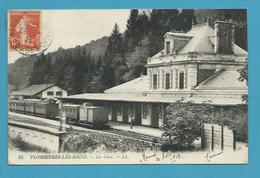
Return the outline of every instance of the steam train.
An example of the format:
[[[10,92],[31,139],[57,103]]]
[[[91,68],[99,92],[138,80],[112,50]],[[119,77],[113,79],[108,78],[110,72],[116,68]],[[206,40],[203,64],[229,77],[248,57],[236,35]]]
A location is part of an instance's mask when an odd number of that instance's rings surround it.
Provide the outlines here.
[[[85,103],[81,105],[73,104],[62,104],[59,108],[59,103],[54,101],[48,100],[49,101],[33,100],[9,100],[9,110],[12,112],[27,114],[36,116],[40,116],[48,118],[57,119],[62,111],[66,116],[66,122],[69,124],[75,123],[77,124],[88,125],[94,128],[101,128],[107,125],[108,121],[108,116],[104,107],[96,106],[94,106],[89,103]]]

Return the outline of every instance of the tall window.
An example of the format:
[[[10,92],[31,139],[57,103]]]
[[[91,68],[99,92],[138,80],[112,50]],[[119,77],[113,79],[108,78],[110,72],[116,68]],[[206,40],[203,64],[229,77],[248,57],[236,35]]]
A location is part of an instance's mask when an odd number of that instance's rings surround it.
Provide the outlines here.
[[[134,116],[134,110],[133,112],[134,109],[133,104],[129,104],[128,106],[130,106],[128,108],[129,116],[132,117]]]
[[[147,104],[143,104],[143,111],[142,109],[143,115],[143,119],[147,119],[148,112],[148,108]]]
[[[117,115],[120,116],[122,115],[122,105],[121,104],[117,104]]]
[[[168,42],[170,41],[166,42],[166,54],[170,54],[170,42]]]
[[[184,72],[180,72],[179,75],[179,89],[184,89]]]
[[[170,89],[170,74],[168,73],[166,73],[165,80],[165,89]]]
[[[158,118],[160,121],[163,117],[162,116],[162,107],[163,106],[159,105],[157,106]]]
[[[153,77],[153,89],[157,89],[157,74],[154,74]]]

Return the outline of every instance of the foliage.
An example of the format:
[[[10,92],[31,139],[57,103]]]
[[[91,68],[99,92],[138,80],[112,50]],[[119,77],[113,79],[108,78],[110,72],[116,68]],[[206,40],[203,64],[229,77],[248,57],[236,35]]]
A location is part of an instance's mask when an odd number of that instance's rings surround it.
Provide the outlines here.
[[[213,106],[212,106],[208,104],[199,104],[201,105],[194,104],[190,102],[185,103],[181,100],[169,105],[166,109],[166,121],[164,125],[162,127],[163,132],[162,136],[167,137],[169,138],[169,142],[172,144],[177,145],[184,148],[191,147],[193,142],[200,136],[201,126],[202,123],[208,120],[212,119]]]
[[[240,74],[239,81],[244,82],[245,80],[247,87],[248,85],[248,59],[247,57],[246,62],[243,68],[239,69],[238,71]],[[243,95],[242,98],[243,101],[246,101],[247,104],[248,100],[248,95]]]
[[[28,142],[24,141],[20,135],[17,136],[13,137],[15,138],[8,137],[9,143],[9,145],[10,143],[12,148],[12,146],[16,148],[17,148],[21,151],[28,152],[37,152],[48,153],[51,151],[47,149],[49,148],[39,146],[37,145],[32,144]]]
[[[105,133],[94,131],[79,130],[69,129],[66,134],[62,136],[62,141],[61,150],[65,152],[78,153],[88,153],[97,151],[108,152],[125,152],[129,151],[134,152],[142,152],[155,147],[151,143],[142,141],[137,139],[123,137],[119,135],[113,135]]]
[[[103,57],[108,45],[108,37],[104,37],[102,38],[91,42],[83,46],[78,46],[74,48],[64,49],[60,47],[57,51],[46,54],[42,53],[42,54],[19,58],[15,63],[9,64],[9,84],[15,86],[14,89],[20,90],[32,84],[47,83],[56,83],[65,89],[68,86],[71,91],[70,95],[71,94],[86,92],[90,91],[89,81],[91,81],[93,76],[97,73],[100,66],[100,61]],[[72,71],[73,68],[73,74],[76,79],[73,83],[64,81],[64,78],[70,79],[65,75],[72,75],[63,71]],[[71,83],[70,87],[64,83]],[[74,70],[77,71],[74,74]]]
[[[150,42],[148,37],[144,37],[144,39],[138,43],[140,44],[138,45],[137,45],[132,53],[131,52],[127,58],[127,62],[128,72],[126,73],[125,74],[123,79],[126,81],[136,78],[141,74],[146,74],[146,71],[145,66],[147,62],[147,58],[149,57],[149,48]]]
[[[239,105],[235,106],[229,107],[225,109],[223,114],[218,117],[215,116],[213,122],[216,123],[223,125],[228,126],[235,131],[236,131],[236,134],[237,140],[242,141],[247,141],[248,135],[248,128],[247,109],[247,105]]]

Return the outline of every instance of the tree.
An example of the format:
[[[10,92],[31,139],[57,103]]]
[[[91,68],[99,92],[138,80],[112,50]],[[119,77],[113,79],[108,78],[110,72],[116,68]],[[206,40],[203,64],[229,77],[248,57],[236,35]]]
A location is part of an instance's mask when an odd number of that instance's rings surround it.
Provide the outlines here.
[[[45,76],[48,70],[47,65],[46,58],[47,58],[45,54],[43,53],[41,53],[37,58],[35,63],[33,67],[33,69],[30,80],[30,85],[35,84],[40,84],[45,83],[46,79],[47,79],[46,76]]]
[[[140,74],[146,74],[146,70],[145,66],[147,62],[147,57],[148,59],[150,51],[149,45],[150,47],[150,42],[148,37],[146,37],[141,41],[140,41],[139,45],[137,45],[132,53],[131,52],[127,58],[128,73],[127,71],[124,76],[124,80],[127,81],[131,80],[140,76]]]
[[[103,92],[105,89],[105,87],[101,81],[101,77],[99,73],[97,72],[93,77],[91,81],[89,83],[89,92],[93,92],[94,93],[99,92]]]
[[[106,50],[104,58],[101,73],[102,71],[101,78],[102,82],[106,88],[109,88],[117,84],[119,84],[123,82],[122,78],[127,68],[126,69],[126,64],[124,56],[124,46],[122,36],[120,32],[117,24],[115,24],[114,28],[111,35],[110,34],[107,50]]]
[[[224,109],[224,112],[218,117],[214,117],[214,118],[213,122],[218,124],[227,126],[232,129],[236,131],[236,139],[243,142],[247,141],[248,133],[248,128],[247,109],[247,105],[237,105],[235,106],[229,107]]]
[[[243,68],[242,68],[237,71],[241,74],[240,75],[238,80],[242,82],[246,82],[246,86],[248,86],[248,58],[247,58]],[[247,104],[248,102],[248,96],[247,94],[242,96],[242,100],[246,102]]]
[[[190,148],[195,140],[199,138],[202,124],[204,122],[212,119],[212,115],[214,107],[208,104],[195,104],[191,102],[187,102],[185,103],[181,100],[169,105],[166,109],[166,121],[164,125],[162,127],[163,132],[162,136],[170,138],[169,139],[170,144],[180,146],[178,147],[186,148]]]
[[[191,29],[192,23],[193,18],[194,20],[194,15],[193,10],[189,9],[187,10],[181,9],[183,10],[177,9],[167,9],[163,10],[159,9],[160,10],[153,10],[151,14],[150,21],[150,29],[149,34],[151,43],[150,44],[150,55],[154,55],[155,54],[159,51],[163,49],[164,40],[163,36],[164,36],[166,32],[173,31],[186,31]]]
[[[139,41],[136,39],[138,24],[137,22],[138,16],[139,11],[137,9],[133,9],[130,11],[130,15],[127,21],[127,25],[126,26],[127,28],[125,32],[125,41],[127,48],[128,46],[128,48],[130,52],[137,43]]]
[[[74,88],[75,80],[74,75],[75,67],[71,66],[66,66],[64,70],[64,80],[62,81],[64,88],[69,92],[67,93],[74,94]]]
[[[244,142],[248,140],[248,119],[247,112],[248,114],[247,108],[248,110],[247,105],[238,105],[238,106],[231,108],[228,112],[232,117],[232,122],[230,123],[230,127],[234,130],[236,131],[236,136],[237,140],[242,141]],[[228,118],[230,118],[229,116]]]

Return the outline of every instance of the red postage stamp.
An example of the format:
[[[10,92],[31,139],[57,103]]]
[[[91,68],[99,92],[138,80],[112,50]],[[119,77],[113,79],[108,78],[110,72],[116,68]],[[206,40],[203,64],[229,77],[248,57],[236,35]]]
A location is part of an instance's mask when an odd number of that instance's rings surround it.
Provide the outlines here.
[[[40,48],[40,33],[41,35],[40,28],[40,11],[10,11],[9,14],[9,33],[10,49],[23,50],[36,50]]]

